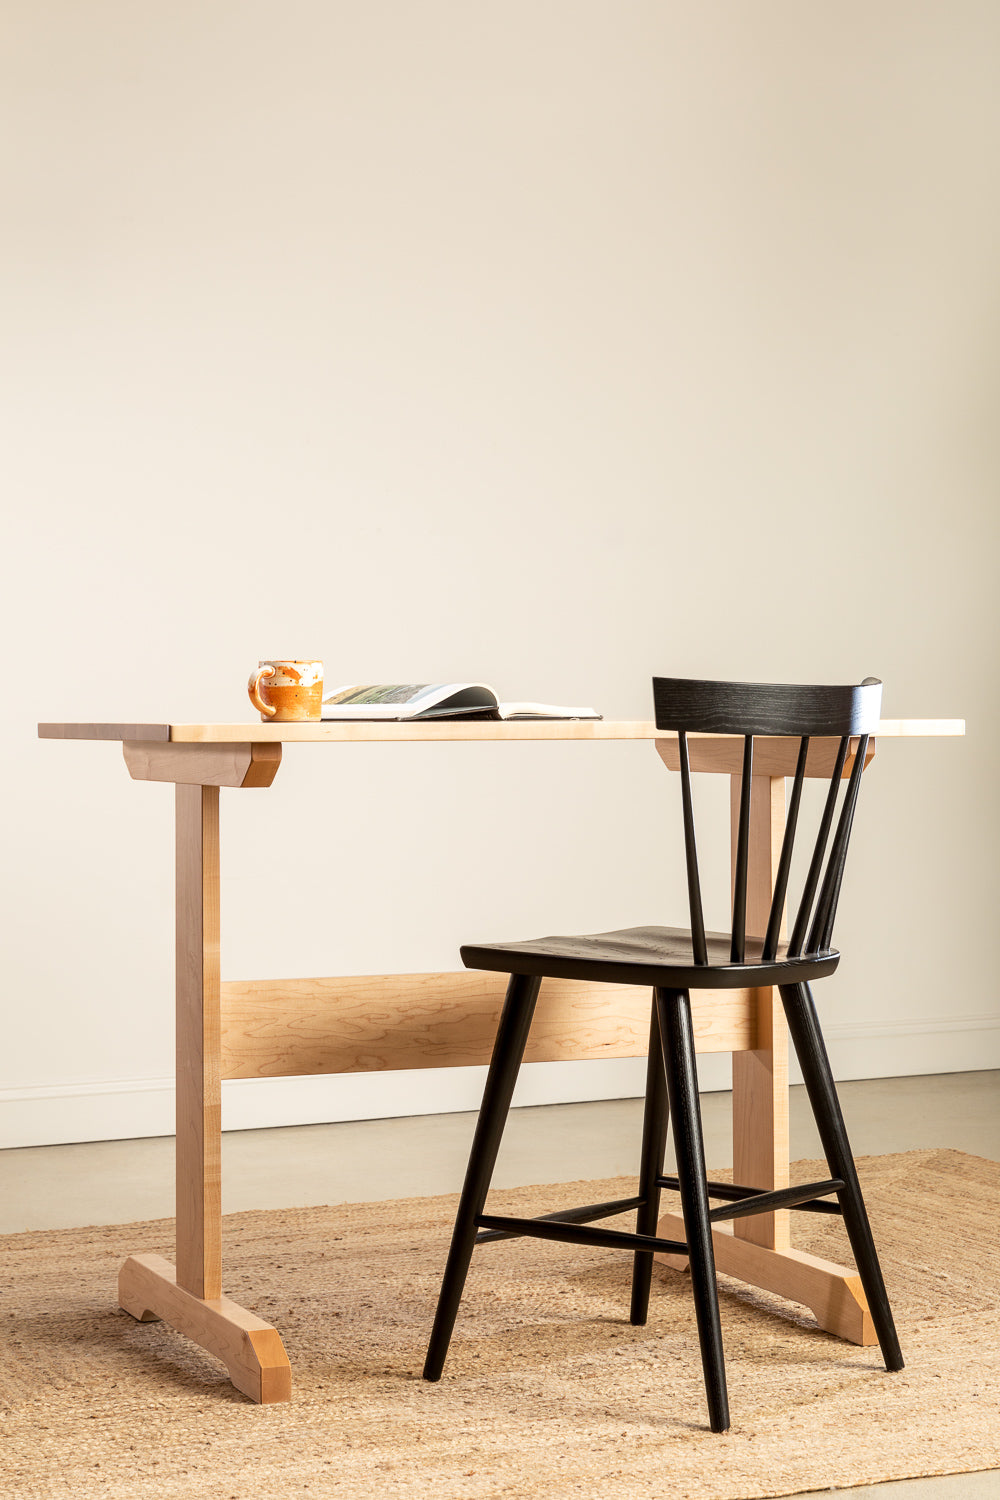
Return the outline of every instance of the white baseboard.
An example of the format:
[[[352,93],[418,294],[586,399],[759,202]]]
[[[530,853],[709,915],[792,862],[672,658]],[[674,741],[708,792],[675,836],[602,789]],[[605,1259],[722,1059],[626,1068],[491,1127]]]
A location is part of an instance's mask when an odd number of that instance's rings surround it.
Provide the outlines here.
[[[465,1111],[479,1108],[485,1068],[454,1068],[382,1073],[229,1081],[223,1084],[223,1129],[233,1130]],[[168,1135],[173,1133],[173,1079],[155,1079],[46,1085],[0,1090],[0,1147],[18,1147]],[[960,1017],[926,1021],[828,1026],[826,1036],[835,1073],[839,1080],[1000,1069],[1000,1018]],[[644,1091],[645,1062],[641,1058],[525,1065],[514,1100],[516,1106],[637,1097]],[[728,1089],[732,1080],[729,1054],[714,1054],[699,1058],[699,1085],[706,1092]],[[801,1081],[793,1064],[792,1082]]]

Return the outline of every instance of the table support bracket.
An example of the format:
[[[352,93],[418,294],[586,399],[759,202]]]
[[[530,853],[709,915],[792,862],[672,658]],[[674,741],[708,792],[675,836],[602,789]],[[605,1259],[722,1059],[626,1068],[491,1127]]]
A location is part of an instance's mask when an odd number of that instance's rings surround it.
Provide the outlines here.
[[[175,1268],[159,1255],[138,1255],[129,1257],[120,1270],[118,1286],[119,1305],[138,1321],[162,1320],[226,1364],[233,1385],[252,1400],[262,1404],[288,1401],[291,1394],[291,1369],[278,1330],[226,1297],[201,1300],[177,1285]]]
[[[877,1339],[859,1276],[833,1263],[793,1248],[773,1250],[736,1237],[728,1225],[713,1225],[713,1244],[717,1270],[810,1308],[820,1328],[849,1342],[864,1346],[876,1344]],[[669,1213],[661,1217],[656,1230],[657,1237],[683,1240],[685,1236],[683,1217]],[[687,1257],[657,1254],[654,1259],[660,1265],[676,1270],[687,1269]]]

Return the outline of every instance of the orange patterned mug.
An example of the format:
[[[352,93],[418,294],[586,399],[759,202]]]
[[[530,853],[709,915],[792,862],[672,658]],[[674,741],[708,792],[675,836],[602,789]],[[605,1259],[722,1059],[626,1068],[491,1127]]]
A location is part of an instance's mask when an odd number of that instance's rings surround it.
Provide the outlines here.
[[[259,662],[257,670],[251,673],[248,683],[248,691],[251,702],[265,721],[284,722],[319,721],[321,717],[323,681],[323,662],[317,661],[268,660]]]

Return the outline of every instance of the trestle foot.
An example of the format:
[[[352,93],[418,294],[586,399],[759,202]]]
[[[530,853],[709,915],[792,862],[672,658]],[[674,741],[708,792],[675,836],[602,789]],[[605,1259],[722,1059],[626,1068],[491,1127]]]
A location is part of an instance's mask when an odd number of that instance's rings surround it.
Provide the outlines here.
[[[234,1386],[256,1403],[269,1404],[291,1399],[291,1369],[279,1333],[272,1326],[226,1297],[203,1301],[177,1285],[175,1268],[160,1255],[132,1255],[120,1269],[118,1291],[120,1307],[141,1322],[161,1319],[225,1363]]]

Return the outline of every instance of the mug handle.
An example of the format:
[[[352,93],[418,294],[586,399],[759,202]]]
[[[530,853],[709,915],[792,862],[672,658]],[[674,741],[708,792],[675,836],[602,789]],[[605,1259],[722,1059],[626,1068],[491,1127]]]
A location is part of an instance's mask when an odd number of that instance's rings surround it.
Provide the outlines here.
[[[276,711],[275,707],[268,705],[260,698],[259,685],[262,678],[275,676],[275,669],[273,665],[265,665],[250,674],[248,685],[248,694],[253,705],[265,719],[270,719],[275,715]]]

